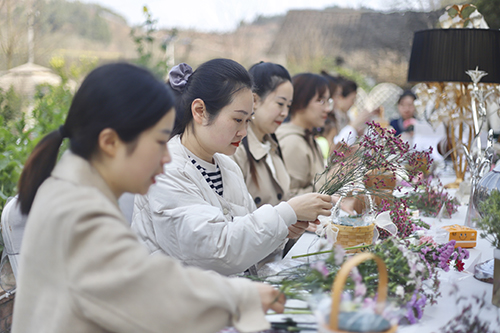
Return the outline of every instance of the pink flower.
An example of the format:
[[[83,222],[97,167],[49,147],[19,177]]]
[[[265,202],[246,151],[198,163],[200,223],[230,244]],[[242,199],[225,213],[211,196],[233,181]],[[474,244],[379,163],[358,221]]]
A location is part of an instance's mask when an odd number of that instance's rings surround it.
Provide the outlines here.
[[[318,261],[311,264],[310,267],[316,270],[322,274],[325,279],[329,274],[329,272],[324,261]]]

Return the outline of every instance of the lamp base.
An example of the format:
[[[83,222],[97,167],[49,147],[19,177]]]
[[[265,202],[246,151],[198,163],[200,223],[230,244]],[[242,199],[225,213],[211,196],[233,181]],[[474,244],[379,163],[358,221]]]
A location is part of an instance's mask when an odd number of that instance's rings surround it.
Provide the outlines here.
[[[464,180],[463,178],[458,178],[457,176],[457,178],[454,182],[444,185],[445,188],[452,189],[458,189],[460,185]]]

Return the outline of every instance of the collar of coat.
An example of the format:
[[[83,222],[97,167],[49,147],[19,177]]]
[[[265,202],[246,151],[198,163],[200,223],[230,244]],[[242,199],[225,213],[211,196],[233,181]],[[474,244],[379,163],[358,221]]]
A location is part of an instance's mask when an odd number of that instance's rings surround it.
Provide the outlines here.
[[[52,177],[73,183],[78,186],[86,186],[95,187],[109,199],[114,204],[119,208],[117,199],[105,181],[99,173],[90,163],[90,162],[75,154],[68,150],[63,155],[61,159],[57,164],[51,174]]]
[[[250,152],[254,158],[257,161],[265,157],[268,153],[256,136],[252,129],[248,126],[247,137]],[[264,141],[270,142],[271,146],[271,150],[277,150],[278,144],[270,135],[266,134],[264,137]]]

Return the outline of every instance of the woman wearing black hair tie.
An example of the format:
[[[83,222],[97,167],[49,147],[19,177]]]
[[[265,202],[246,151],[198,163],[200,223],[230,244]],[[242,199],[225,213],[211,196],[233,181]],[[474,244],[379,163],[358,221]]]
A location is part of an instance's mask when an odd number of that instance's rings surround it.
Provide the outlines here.
[[[118,207],[117,199],[125,192],[145,194],[171,158],[167,147],[175,117],[173,97],[164,85],[145,70],[129,64],[109,64],[96,69],[88,75],[75,95],[65,124],[42,139],[27,161],[19,183],[19,200],[22,212],[29,215],[22,245],[12,332],[48,332],[53,333],[84,332],[94,333],[105,332],[216,332],[227,325],[233,325],[242,332],[252,332],[268,328],[264,313],[269,308],[282,312],[285,299],[278,291],[270,286],[241,279],[231,279],[197,269],[184,267],[174,259],[166,256],[151,256],[138,241]],[[55,166],[60,145],[65,137],[71,141],[69,150]]]

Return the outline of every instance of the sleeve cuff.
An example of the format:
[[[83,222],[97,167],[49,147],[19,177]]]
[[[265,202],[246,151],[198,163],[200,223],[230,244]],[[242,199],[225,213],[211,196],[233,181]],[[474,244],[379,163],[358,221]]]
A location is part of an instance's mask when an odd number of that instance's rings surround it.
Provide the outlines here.
[[[290,205],[286,202],[282,202],[276,206],[275,207],[278,213],[283,219],[287,226],[288,227],[293,224],[297,223],[297,217],[294,211]]]
[[[262,307],[259,295],[257,289],[251,281],[241,278],[234,278],[230,280],[235,292],[235,294],[239,296],[237,307],[237,313],[232,314],[231,323],[238,331],[243,333],[250,332],[255,332],[265,330],[270,328],[270,324],[266,319]]]

